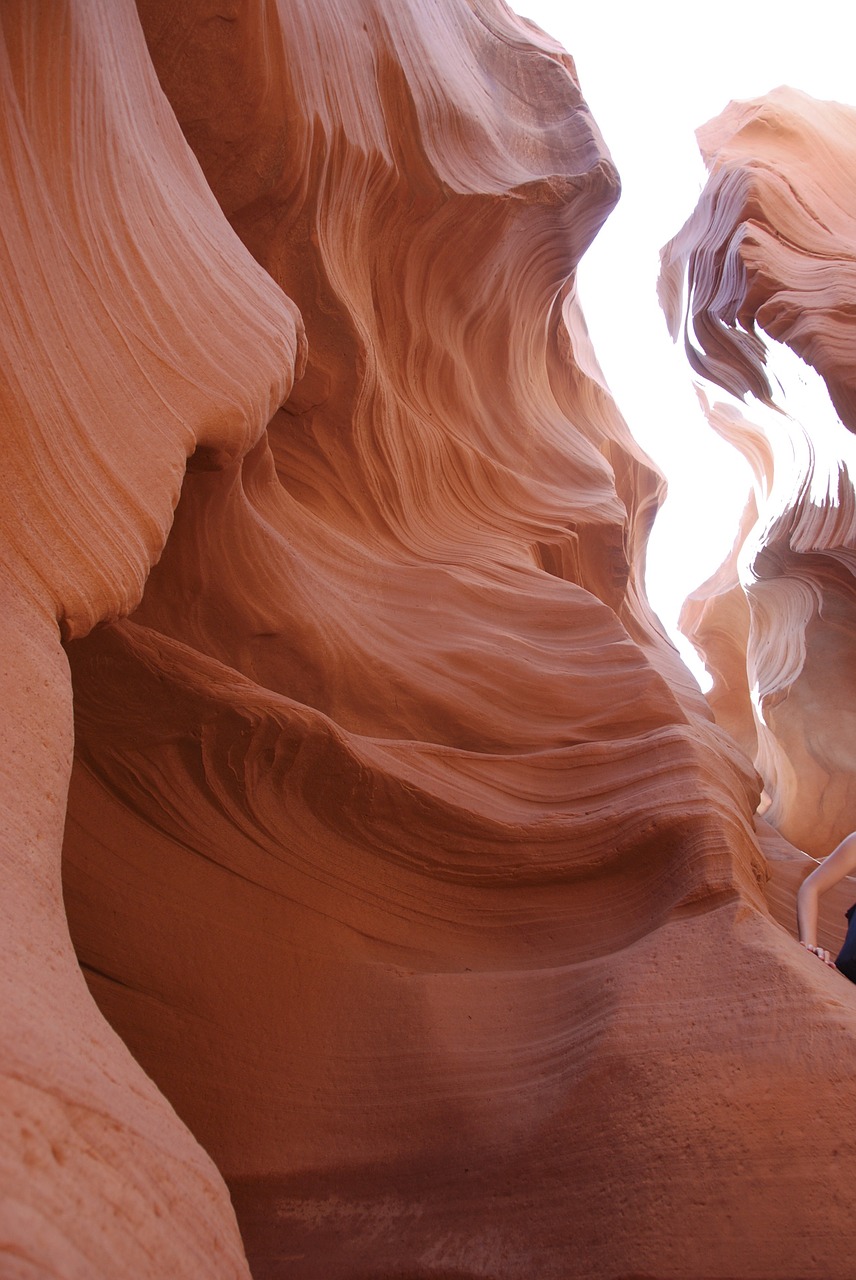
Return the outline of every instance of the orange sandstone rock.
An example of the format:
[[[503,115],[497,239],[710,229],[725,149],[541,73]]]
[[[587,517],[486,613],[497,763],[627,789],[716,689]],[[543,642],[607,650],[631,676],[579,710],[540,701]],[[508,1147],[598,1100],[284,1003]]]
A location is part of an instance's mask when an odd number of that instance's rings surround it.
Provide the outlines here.
[[[113,2],[31,5],[22,1],[0,11],[0,227],[0,392],[4,486],[2,513],[2,871],[2,1002],[0,1048],[0,1270],[4,1277],[246,1276],[246,1264],[225,1188],[216,1169],[95,1007],[80,974],[66,925],[60,887],[60,858],[72,748],[72,687],[62,643],[133,609],[169,531],[188,455],[200,444],[217,456],[240,456],[290,389],[299,329],[295,309],[247,253],[221,216],[159,88],[132,3]]]
[[[10,543],[8,731],[24,748],[6,779],[12,971],[2,991],[13,1029],[3,1068],[26,1095],[3,1144],[3,1178],[16,1194],[0,1238],[12,1274],[113,1277],[247,1274],[219,1171],[231,1190],[254,1277],[477,1277],[846,1275],[850,1159],[827,1181],[850,1105],[833,1086],[852,1064],[856,1012],[849,992],[770,919],[761,891],[766,868],[752,827],[759,782],[735,742],[718,727],[645,602],[640,569],[662,482],[631,438],[603,382],[575,295],[574,267],[617,195],[617,178],[563,51],[500,4],[434,3],[140,5],[151,61],[127,6],[5,7],[11,113],[35,115],[8,166],[21,195],[14,262],[55,266],[50,289],[7,289],[3,335],[21,459]],[[71,702],[60,633],[72,668],[75,745],[63,850],[65,905],[77,959],[110,1030],[86,994],[62,920],[58,861],[71,747]],[[309,345],[302,381],[300,323],[281,286],[300,308]],[[55,74],[35,76],[45,48]]]

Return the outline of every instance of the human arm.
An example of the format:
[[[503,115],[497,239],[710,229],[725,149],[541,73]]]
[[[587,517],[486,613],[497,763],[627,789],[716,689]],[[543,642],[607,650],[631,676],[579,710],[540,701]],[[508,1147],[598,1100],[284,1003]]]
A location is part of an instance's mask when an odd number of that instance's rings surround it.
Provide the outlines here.
[[[802,945],[815,954],[827,964],[835,965],[828,952],[817,946],[817,930],[818,904],[820,896],[856,870],[856,831],[844,838],[828,857],[820,863],[801,885],[797,897],[797,917],[799,938]]]

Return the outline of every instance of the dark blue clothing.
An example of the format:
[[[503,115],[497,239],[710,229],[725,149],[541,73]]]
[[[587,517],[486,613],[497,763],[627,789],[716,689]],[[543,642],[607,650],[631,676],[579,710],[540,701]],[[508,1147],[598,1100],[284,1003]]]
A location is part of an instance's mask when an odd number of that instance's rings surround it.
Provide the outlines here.
[[[845,913],[848,920],[848,930],[841,950],[835,960],[836,967],[849,979],[856,984],[856,903]]]

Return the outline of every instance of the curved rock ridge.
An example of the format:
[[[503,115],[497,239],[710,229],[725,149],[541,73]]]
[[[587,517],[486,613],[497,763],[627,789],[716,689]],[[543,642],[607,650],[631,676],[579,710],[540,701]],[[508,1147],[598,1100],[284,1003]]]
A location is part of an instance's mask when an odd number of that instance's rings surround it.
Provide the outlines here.
[[[743,451],[753,469],[755,486],[747,501],[732,548],[720,567],[683,602],[679,618],[679,629],[691,641],[704,663],[713,683],[706,696],[717,721],[739,744],[749,758],[754,759],[757,753],[758,732],[747,667],[748,638],[751,621],[749,601],[739,563],[757,528],[760,506],[764,509],[772,480],[772,453],[766,435],[733,406],[720,402],[711,406],[703,390],[696,386],[701,407],[713,429],[723,438]]]
[[[223,5],[140,3],[142,27],[124,2],[70,0],[49,10],[19,2],[0,14],[9,68],[3,99],[21,142],[2,153],[18,221],[10,224],[3,334],[16,506],[8,522],[7,730],[4,898],[13,963],[4,992],[4,1088],[2,1258],[11,1276],[246,1277],[227,1180],[253,1277],[565,1280],[570,1275],[846,1276],[839,1245],[850,1214],[846,1155],[831,1188],[825,1178],[848,1108],[833,1086],[852,1063],[856,1009],[771,918],[763,901],[764,862],[753,829],[759,779],[684,671],[643,595],[644,544],[664,486],[611,401],[574,292],[574,266],[617,197],[618,179],[563,50],[500,3],[414,0]],[[823,1040],[824,1058],[802,1052],[806,1037]],[[770,1193],[770,1168],[789,1171]]]

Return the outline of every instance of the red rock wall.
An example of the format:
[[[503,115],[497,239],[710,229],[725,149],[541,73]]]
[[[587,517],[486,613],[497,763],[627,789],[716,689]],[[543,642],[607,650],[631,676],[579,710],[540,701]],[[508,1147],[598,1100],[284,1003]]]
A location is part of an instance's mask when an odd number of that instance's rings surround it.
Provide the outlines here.
[[[253,1275],[332,1278],[847,1275],[850,1161],[840,1150],[849,1104],[834,1087],[853,1061],[855,1014],[836,981],[769,919],[760,888],[766,869],[751,828],[758,783],[744,756],[716,725],[652,616],[640,584],[645,538],[662,488],[605,389],[575,296],[573,267],[615,199],[618,182],[564,53],[500,5],[405,3],[141,6],[146,41],[126,3],[3,7],[6,187],[3,392],[8,411],[7,691],[3,909],[11,960],[4,974],[2,1255],[10,1276],[232,1276],[248,1274],[220,1173],[229,1185]]]

